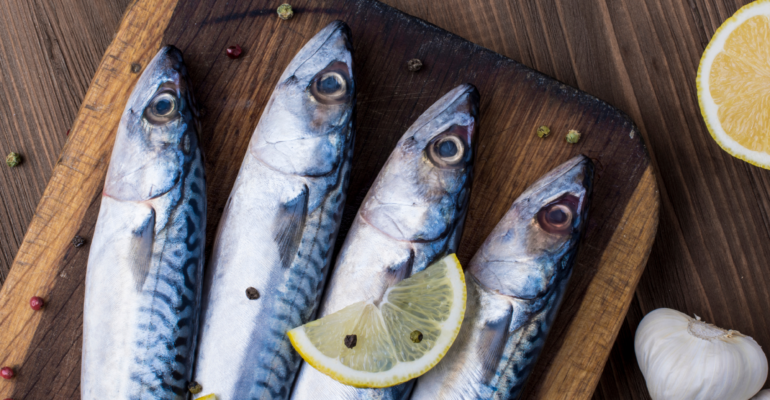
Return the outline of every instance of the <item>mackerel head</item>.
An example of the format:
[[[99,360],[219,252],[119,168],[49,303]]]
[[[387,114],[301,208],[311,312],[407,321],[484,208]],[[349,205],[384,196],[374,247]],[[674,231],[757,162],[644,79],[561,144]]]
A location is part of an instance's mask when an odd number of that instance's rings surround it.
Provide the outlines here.
[[[198,124],[190,85],[181,52],[172,46],[162,48],[145,69],[131,94],[120,122],[105,183],[103,195],[88,262],[85,297],[81,393],[82,399],[184,399],[191,376],[198,322],[205,233],[206,195]]]
[[[388,288],[446,255],[456,252],[466,214],[473,170],[474,139],[476,134],[479,96],[475,87],[465,84],[457,87],[442,97],[417,119],[399,141],[374,182],[362,204],[340,251],[322,306],[320,316],[331,314],[356,302],[381,299]],[[357,389],[340,383],[321,373],[304,362],[292,395],[292,399],[407,399],[412,386],[412,382],[385,389]]]
[[[584,156],[577,156],[553,170],[532,185],[517,199],[474,256],[466,272],[468,295],[465,318],[458,338],[440,363],[417,380],[412,399],[514,399],[518,397],[542,349],[571,275],[578,243],[585,226],[593,176],[593,163]]]
[[[319,304],[340,221],[350,174],[354,135],[355,86],[350,31],[345,23],[335,20],[306,43],[286,68],[269,99],[253,135],[219,225],[211,260],[207,268],[200,344],[196,362],[195,380],[203,386],[203,393],[215,393],[220,400],[287,399],[301,359],[289,342],[286,332],[312,320]]]

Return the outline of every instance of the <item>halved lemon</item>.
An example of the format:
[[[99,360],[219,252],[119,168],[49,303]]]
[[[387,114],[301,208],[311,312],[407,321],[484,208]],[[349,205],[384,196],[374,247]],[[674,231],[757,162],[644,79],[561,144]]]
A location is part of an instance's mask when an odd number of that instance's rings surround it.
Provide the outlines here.
[[[357,387],[379,388],[393,386],[424,374],[442,359],[458,335],[464,316],[466,303],[466,288],[462,267],[453,253],[388,289],[380,301],[372,300],[355,303],[337,312],[289,331],[288,335],[293,346],[306,362],[318,370],[343,383]]]
[[[702,57],[697,75],[697,90],[701,111],[711,135],[724,150],[736,157],[755,165],[770,169],[770,62],[770,0],[759,0],[744,6],[722,24],[713,36]]]

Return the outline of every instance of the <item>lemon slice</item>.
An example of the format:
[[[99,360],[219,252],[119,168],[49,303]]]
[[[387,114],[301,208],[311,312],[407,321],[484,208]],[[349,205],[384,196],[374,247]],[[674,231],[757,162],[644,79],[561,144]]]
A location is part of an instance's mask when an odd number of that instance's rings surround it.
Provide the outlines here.
[[[755,165],[770,169],[770,65],[767,61],[770,57],[770,0],[759,0],[744,6],[720,26],[704,52],[698,72],[697,81],[698,97],[701,111],[711,135],[724,150],[736,157]]]
[[[456,256],[452,254],[390,288],[385,293],[381,301],[372,300],[355,303],[337,312],[289,331],[288,335],[294,348],[313,367],[340,382],[357,387],[379,388],[393,386],[424,374],[442,359],[458,334],[464,317],[466,301],[466,288],[462,268]]]

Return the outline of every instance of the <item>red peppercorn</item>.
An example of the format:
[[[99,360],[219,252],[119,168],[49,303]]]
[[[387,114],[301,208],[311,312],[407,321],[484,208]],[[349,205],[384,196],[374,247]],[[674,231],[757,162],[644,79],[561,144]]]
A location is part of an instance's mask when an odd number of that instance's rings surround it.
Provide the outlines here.
[[[40,310],[44,305],[44,301],[41,297],[35,296],[30,299],[30,305],[33,310]]]
[[[233,45],[235,46],[231,46],[226,49],[227,55],[230,59],[235,59],[240,57],[242,53],[242,48],[238,45]]]
[[[10,379],[14,377],[15,373],[13,369],[9,367],[3,367],[0,371],[0,376],[1,376],[5,379]]]

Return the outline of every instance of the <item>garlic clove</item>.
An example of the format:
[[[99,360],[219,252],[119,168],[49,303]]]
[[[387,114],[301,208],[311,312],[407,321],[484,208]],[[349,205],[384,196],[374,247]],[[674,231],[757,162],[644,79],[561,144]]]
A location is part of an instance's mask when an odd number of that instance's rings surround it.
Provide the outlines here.
[[[635,350],[638,362],[653,400],[747,400],[763,387],[768,375],[768,361],[760,347],[753,339],[738,332],[725,330],[688,316],[675,310],[662,308],[650,312],[641,322],[635,335]]]
[[[770,400],[770,389],[765,389],[756,394],[755,396],[750,399],[752,400]]]

